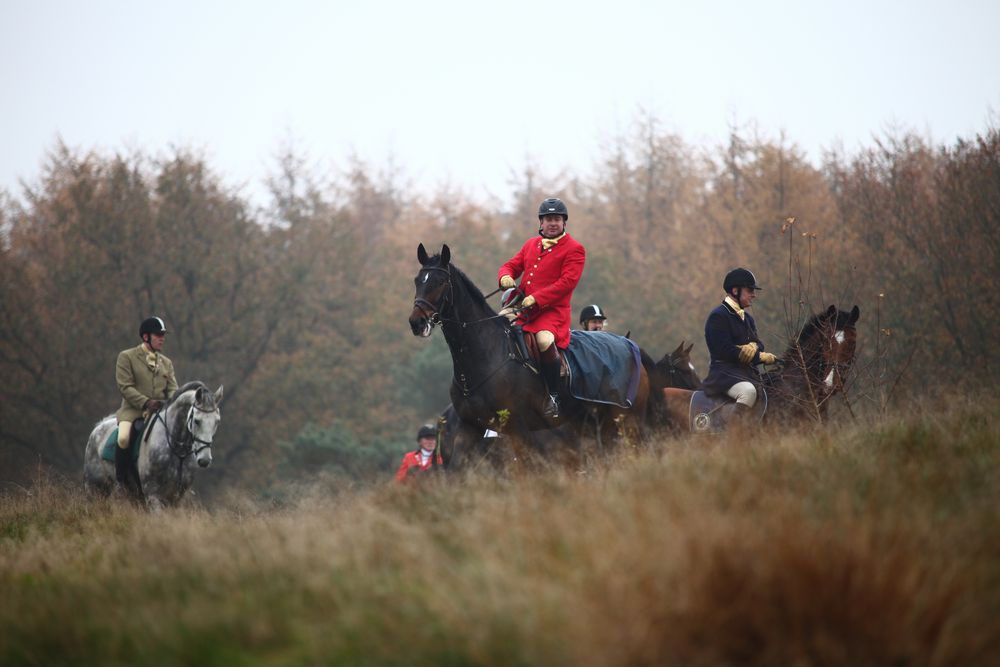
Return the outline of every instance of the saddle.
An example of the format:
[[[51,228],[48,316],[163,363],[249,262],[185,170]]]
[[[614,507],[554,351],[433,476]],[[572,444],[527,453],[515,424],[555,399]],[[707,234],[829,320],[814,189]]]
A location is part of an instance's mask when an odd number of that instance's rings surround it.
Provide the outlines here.
[[[539,373],[539,366],[541,362],[540,352],[538,349],[534,334],[528,332],[524,332],[520,325],[512,325],[511,328],[513,342],[520,362],[535,373]],[[565,354],[560,354],[560,377],[565,377],[569,374],[568,363]]]
[[[133,427],[130,436],[128,449],[130,450],[133,460],[137,460],[139,455],[139,440],[146,430],[146,423],[144,419],[140,418],[133,422]],[[115,427],[109,435],[101,449],[101,458],[107,461],[114,463],[115,459],[115,448],[117,447],[119,427]]]
[[[709,395],[700,389],[692,393],[689,411],[689,424],[691,433],[710,434],[715,434],[723,432],[736,409],[735,401],[726,395]],[[752,419],[758,423],[763,419],[767,409],[767,393],[765,387],[758,387],[758,398],[753,408]]]

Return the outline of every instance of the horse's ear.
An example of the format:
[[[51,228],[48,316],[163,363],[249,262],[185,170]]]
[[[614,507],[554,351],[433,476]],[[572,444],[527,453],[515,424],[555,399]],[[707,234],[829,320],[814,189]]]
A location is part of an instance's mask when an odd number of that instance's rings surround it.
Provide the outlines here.
[[[690,356],[690,354],[693,348],[694,343],[691,343],[687,348],[684,353],[685,356]]]
[[[223,385],[220,385],[214,393],[214,397],[216,405],[218,406],[222,404],[224,390],[223,389]]]
[[[835,304],[831,304],[827,310],[825,314],[825,319],[835,318],[837,313],[837,308]]]
[[[427,253],[422,243],[419,243],[417,250],[417,256],[418,260],[421,265],[425,265],[427,263],[428,257]]]
[[[670,356],[674,358],[679,358],[683,353],[684,341],[682,341],[678,347],[672,352]]]
[[[442,249],[440,255],[440,264],[442,267],[447,266],[450,260],[450,249],[447,244],[443,244]]]
[[[851,311],[849,320],[847,325],[853,325],[858,321],[860,313],[860,308],[855,304]]]

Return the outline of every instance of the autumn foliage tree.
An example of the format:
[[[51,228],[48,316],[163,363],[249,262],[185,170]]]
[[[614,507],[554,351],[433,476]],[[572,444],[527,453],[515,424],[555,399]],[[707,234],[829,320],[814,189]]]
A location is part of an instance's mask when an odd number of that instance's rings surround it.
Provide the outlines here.
[[[17,480],[38,464],[76,475],[90,427],[119,404],[112,368],[117,351],[138,343],[137,324],[150,313],[164,316],[170,330],[166,348],[181,377],[227,387],[214,475],[215,482],[261,488],[313,460],[288,453],[295,442],[337,443],[337,465],[346,470],[384,460],[387,444],[398,440],[400,453],[411,446],[414,427],[445,407],[451,375],[451,358],[439,337],[416,340],[408,329],[418,242],[434,253],[446,242],[456,263],[486,292],[493,290],[497,267],[536,229],[536,203],[547,196],[563,196],[570,208],[569,231],[587,246],[587,267],[573,302],[574,312],[595,301],[611,313],[612,329],[631,336],[657,358],[686,339],[703,373],[708,360],[703,341],[704,314],[721,298],[721,275],[738,264],[752,268],[768,289],[754,307],[767,346],[780,349],[810,313],[832,303],[862,306],[860,361],[879,365],[872,379],[901,389],[996,381],[999,304],[993,293],[1000,270],[1000,130],[994,125],[951,146],[938,146],[914,134],[888,135],[853,156],[831,151],[817,167],[788,139],[762,137],[754,127],[733,128],[726,145],[699,149],[643,114],[631,130],[609,142],[591,173],[545,175],[530,166],[513,175],[511,201],[484,203],[450,185],[434,193],[413,193],[399,173],[352,160],[331,178],[320,178],[305,158],[289,151],[277,158],[265,207],[255,207],[196,154],[180,149],[163,156],[82,153],[57,144],[48,156],[42,174],[16,198],[7,192],[0,203],[0,467]],[[344,461],[345,452],[375,444],[383,454]]]

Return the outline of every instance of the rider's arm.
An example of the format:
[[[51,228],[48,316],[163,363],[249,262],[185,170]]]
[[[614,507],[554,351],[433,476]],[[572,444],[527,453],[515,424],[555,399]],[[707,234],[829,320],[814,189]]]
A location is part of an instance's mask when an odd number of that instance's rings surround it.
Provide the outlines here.
[[[497,277],[498,285],[500,278],[507,274],[515,280],[522,274],[524,267],[524,246],[519,251],[504,264],[498,272]]]
[[[164,359],[165,363],[165,369],[167,384],[165,390],[165,399],[169,400],[178,389],[178,385],[172,363],[168,360]]]
[[[734,363],[739,363],[739,355],[740,351],[733,339],[725,314],[714,310],[706,320],[705,331],[706,343],[709,349],[711,358]]]
[[[400,482],[404,481],[407,475],[408,471],[412,464],[411,461],[411,453],[407,453],[404,457],[401,464],[396,473],[395,477],[396,481]]]
[[[125,401],[132,407],[138,410],[143,410],[146,402],[149,398],[140,393],[136,388],[135,383],[135,379],[129,356],[129,350],[119,353],[116,364],[116,381],[120,392]]]

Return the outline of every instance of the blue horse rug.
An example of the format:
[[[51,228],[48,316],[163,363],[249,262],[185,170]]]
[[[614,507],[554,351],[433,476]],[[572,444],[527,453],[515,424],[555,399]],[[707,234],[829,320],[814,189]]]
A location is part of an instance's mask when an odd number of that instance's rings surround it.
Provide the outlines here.
[[[639,348],[632,340],[606,331],[587,332],[572,330],[569,345],[564,352],[569,370],[569,392],[573,397],[583,401],[616,405],[623,408],[631,408],[635,399],[641,373],[641,357]]]

